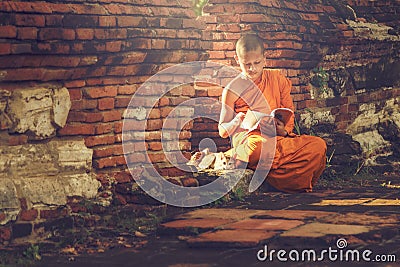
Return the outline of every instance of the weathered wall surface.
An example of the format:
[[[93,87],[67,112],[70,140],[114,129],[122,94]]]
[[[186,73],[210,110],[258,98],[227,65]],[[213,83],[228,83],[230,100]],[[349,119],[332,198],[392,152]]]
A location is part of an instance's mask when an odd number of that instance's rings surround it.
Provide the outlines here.
[[[36,232],[44,220],[69,214],[79,208],[72,207],[73,197],[93,198],[97,193],[107,200],[114,195],[116,201],[142,203],[142,195],[122,197],[126,192],[121,184],[133,182],[132,177],[127,173],[121,142],[121,136],[124,112],[132,96],[143,82],[159,71],[177,63],[205,59],[207,43],[201,43],[204,33],[205,23],[196,20],[190,1],[176,1],[166,0],[146,2],[142,1],[96,1],[79,0],[75,1],[0,1],[0,8],[0,174],[0,225],[0,242]],[[152,136],[145,146],[133,143],[137,165],[143,160],[146,148],[155,164],[165,161],[160,140],[160,131],[163,121],[172,107],[195,95],[193,87],[187,86],[157,101],[147,127]],[[189,139],[191,125],[187,125],[181,135],[184,153],[191,150]],[[163,168],[164,174],[174,175],[174,168]],[[8,223],[11,219],[18,222],[15,227]],[[143,106],[146,106],[146,96],[142,96]]]
[[[93,197],[99,186],[95,178],[101,183],[99,195],[121,204],[132,203],[155,203],[137,190],[132,177],[127,171],[121,141],[124,113],[132,96],[144,81],[157,72],[177,63],[201,60],[209,60],[237,67],[233,58],[235,42],[243,31],[255,31],[264,39],[268,55],[268,67],[281,69],[293,82],[292,94],[297,108],[297,118],[302,132],[319,134],[327,140],[331,152],[335,151],[332,164],[348,164],[355,155],[379,156],[371,162],[392,163],[398,162],[399,152],[399,50],[399,19],[400,5],[399,1],[269,0],[211,0],[202,17],[196,19],[190,1],[159,0],[150,2],[121,0],[65,1],[0,1],[0,170],[1,202],[9,204],[0,211],[0,223],[4,224],[11,219],[19,221],[13,229],[10,223],[0,228],[0,242],[35,232],[35,225],[47,219],[65,216],[77,209],[71,207],[71,196]],[[178,176],[184,174],[166,162],[160,139],[162,124],[173,107],[188,99],[201,96],[218,99],[222,88],[199,83],[178,88],[158,101],[147,124],[148,133],[145,146],[131,139],[135,154],[131,157],[139,166],[147,152],[164,176]],[[186,125],[180,135],[183,153],[188,156],[190,151],[196,148],[204,137],[212,137],[221,151],[227,149],[229,141],[218,138],[216,121],[204,119]],[[220,112],[217,105],[193,107],[200,114],[214,114]],[[49,189],[55,189],[54,199],[40,199]],[[195,185],[194,179],[186,178],[176,182],[186,185]],[[37,172],[29,172],[29,165],[44,164],[35,168]],[[140,167],[132,172],[137,176],[143,175]],[[142,108],[149,107],[144,94]],[[75,185],[77,181],[83,186],[79,191]],[[70,149],[63,141],[78,149]],[[40,164],[33,159],[44,159]],[[157,94],[149,89],[148,95]],[[49,186],[50,180],[58,185]]]
[[[293,82],[292,94],[297,112],[297,119],[301,133],[319,134],[328,142],[328,157],[334,153],[331,163],[335,165],[346,165],[360,160],[361,156],[383,156],[387,159],[370,159],[369,164],[385,163],[398,164],[400,156],[398,146],[399,127],[400,61],[399,10],[400,6],[398,1],[318,1],[314,0],[296,1],[260,1],[212,0],[204,10],[207,21],[207,30],[211,32],[212,48],[209,52],[210,60],[237,67],[234,57],[234,44],[243,31],[255,31],[265,40],[268,68],[280,68]],[[208,121],[205,127],[203,121],[198,120],[193,128],[192,146],[196,147],[203,138],[207,137],[211,133],[194,130],[202,127],[213,130],[212,136],[218,136],[215,122]],[[207,94],[211,97],[218,97],[221,90],[196,88],[197,97]],[[225,145],[224,140],[217,139],[216,143]]]

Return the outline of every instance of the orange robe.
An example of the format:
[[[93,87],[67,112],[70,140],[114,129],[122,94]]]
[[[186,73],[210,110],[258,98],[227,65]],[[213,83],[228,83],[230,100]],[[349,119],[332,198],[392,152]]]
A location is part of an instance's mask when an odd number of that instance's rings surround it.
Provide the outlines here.
[[[255,169],[260,160],[259,168],[263,168],[262,161],[268,162],[266,169],[270,168],[266,181],[274,187],[285,192],[310,192],[325,168],[326,160],[326,144],[324,140],[315,136],[299,135],[293,134],[294,120],[293,115],[291,119],[285,126],[286,131],[290,134],[286,137],[276,136],[276,144],[274,153],[267,155],[261,151],[262,144],[267,145],[271,141],[262,136],[260,132],[256,130],[247,134],[243,131],[234,134],[232,140],[232,152],[235,158],[248,163],[248,168]],[[255,83],[258,88],[247,88],[236,101],[234,108],[235,112],[247,112],[249,105],[252,110],[260,111],[266,113],[276,108],[283,107],[294,110],[294,106],[290,94],[292,83],[277,70],[264,70],[262,76]],[[265,100],[266,100],[270,108],[266,107]]]

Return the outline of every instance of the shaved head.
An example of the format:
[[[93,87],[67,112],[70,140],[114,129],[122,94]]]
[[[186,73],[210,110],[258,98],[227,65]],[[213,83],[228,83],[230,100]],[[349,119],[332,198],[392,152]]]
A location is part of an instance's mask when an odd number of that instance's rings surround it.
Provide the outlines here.
[[[256,51],[260,49],[261,53],[265,52],[264,51],[264,47],[262,39],[257,36],[256,34],[251,33],[243,35],[237,42],[236,45],[236,53],[239,57],[245,53],[252,51]]]

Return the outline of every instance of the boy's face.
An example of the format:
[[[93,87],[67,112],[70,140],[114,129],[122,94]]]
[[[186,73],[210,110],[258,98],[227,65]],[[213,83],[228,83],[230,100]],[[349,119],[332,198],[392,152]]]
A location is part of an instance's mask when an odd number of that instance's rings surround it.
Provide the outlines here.
[[[261,49],[259,49],[252,51],[242,52],[235,56],[235,58],[245,76],[253,81],[257,80],[261,75],[266,62],[263,54]]]

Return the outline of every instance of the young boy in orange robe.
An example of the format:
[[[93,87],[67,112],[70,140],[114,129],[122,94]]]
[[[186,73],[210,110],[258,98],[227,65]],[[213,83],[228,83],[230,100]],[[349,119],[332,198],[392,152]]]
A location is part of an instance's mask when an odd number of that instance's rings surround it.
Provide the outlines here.
[[[326,160],[326,143],[320,138],[315,136],[297,135],[293,133],[294,121],[294,115],[286,124],[277,118],[266,117],[261,120],[260,125],[257,129],[249,132],[240,127],[246,113],[249,109],[269,114],[274,108],[287,108],[294,110],[293,102],[290,95],[291,89],[291,82],[277,70],[264,69],[266,62],[264,55],[264,48],[262,40],[255,34],[246,34],[237,41],[235,58],[240,66],[242,73],[227,85],[222,94],[222,106],[218,128],[220,136],[224,138],[231,137],[232,148],[226,154],[234,159],[237,166],[246,166],[252,170],[265,168],[266,182],[279,190],[290,193],[299,192],[310,192],[325,168]]]

